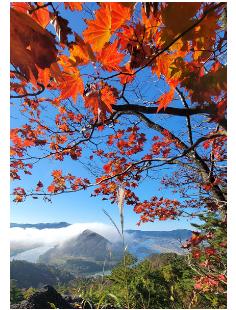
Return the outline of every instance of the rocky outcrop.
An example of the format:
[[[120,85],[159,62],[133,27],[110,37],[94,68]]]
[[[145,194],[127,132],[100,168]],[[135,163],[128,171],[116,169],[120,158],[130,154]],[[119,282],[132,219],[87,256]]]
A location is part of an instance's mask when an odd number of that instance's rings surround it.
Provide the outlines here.
[[[55,308],[64,309],[73,309],[74,307],[59,294],[52,286],[46,285],[41,289],[36,292],[30,296],[28,300],[23,301],[19,304],[11,305],[11,309],[51,309]]]
[[[67,309],[93,309],[94,305],[80,297],[73,297],[69,295],[63,296],[56,291],[52,286],[46,285],[33,294],[26,300],[25,300],[20,303],[11,305],[11,309]]]

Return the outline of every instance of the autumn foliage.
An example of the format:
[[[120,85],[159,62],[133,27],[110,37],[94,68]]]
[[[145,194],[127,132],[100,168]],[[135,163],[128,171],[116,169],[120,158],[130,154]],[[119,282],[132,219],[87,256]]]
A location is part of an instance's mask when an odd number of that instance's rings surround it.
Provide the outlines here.
[[[91,4],[71,2],[62,3],[40,2],[13,3],[11,9],[11,102],[14,113],[22,116],[20,124],[11,129],[11,176],[17,185],[13,190],[14,202],[23,202],[27,197],[51,199],[53,195],[82,190],[93,187],[95,196],[101,195],[113,203],[117,201],[117,192],[121,186],[125,188],[125,203],[133,208],[140,216],[140,223],[157,220],[176,219],[181,216],[187,216],[193,219],[200,216],[203,223],[183,247],[190,250],[190,261],[199,271],[199,276],[196,280],[196,290],[213,290],[225,292],[226,270],[221,258],[225,255],[226,239],[225,229],[226,217],[226,90],[227,86],[226,75],[226,3],[191,2],[183,3],[108,3],[104,2]],[[57,160],[60,168],[51,171],[51,180],[46,184],[39,179],[31,188],[22,188],[23,175],[30,175],[39,162],[44,160]],[[91,177],[85,178],[79,175],[79,168],[69,172],[63,170],[62,162],[69,159],[86,164],[92,172]],[[143,198],[138,190],[147,178],[156,184],[152,197]],[[75,17],[72,22],[66,18],[68,12]]]

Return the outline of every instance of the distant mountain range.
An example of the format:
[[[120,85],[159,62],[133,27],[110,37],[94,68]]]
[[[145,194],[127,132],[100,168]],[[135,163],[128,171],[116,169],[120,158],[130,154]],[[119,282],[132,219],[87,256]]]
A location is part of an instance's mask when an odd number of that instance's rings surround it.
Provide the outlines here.
[[[134,230],[128,229],[130,230],[125,230],[126,233],[133,234],[138,237],[154,237],[175,238],[181,238],[179,239],[185,238],[185,239],[190,237],[191,235],[191,231],[187,229],[180,229],[168,231],[150,231]],[[41,229],[60,228],[67,227],[71,225],[70,223],[64,222],[55,222],[53,223],[37,223],[33,224],[27,223],[10,223],[10,227],[12,228],[16,227],[23,228],[35,228],[41,230]]]
[[[166,231],[151,231],[133,230],[126,230],[126,233],[132,234],[137,238],[149,237],[154,238],[152,237],[167,238],[171,238],[184,240],[188,239],[191,235],[192,234],[190,230],[184,229],[176,229],[178,230]]]
[[[137,237],[158,237],[171,238],[186,239],[190,237],[191,235],[191,231],[186,229],[180,229],[168,231],[150,231],[134,230],[128,229],[130,230],[125,230],[126,233],[135,235]],[[12,228],[16,227],[23,228],[35,228],[40,230],[43,229],[51,229],[67,227],[71,225],[70,223],[64,222],[55,222],[53,223],[37,223],[33,224],[27,223],[10,223],[10,227]]]
[[[41,223],[31,224],[25,223],[27,224],[14,223],[10,223],[10,228],[18,227],[21,228],[35,228],[40,230],[43,229],[64,228],[62,227],[66,227],[72,225],[66,222],[56,222],[54,223]]]
[[[177,229],[179,230],[165,231],[152,231],[130,230],[126,230],[126,234],[129,236],[128,247],[129,251],[139,259],[142,259],[154,253],[172,253],[183,254],[184,250],[181,247],[181,243],[185,241],[191,237],[192,233],[190,230],[184,229]]]

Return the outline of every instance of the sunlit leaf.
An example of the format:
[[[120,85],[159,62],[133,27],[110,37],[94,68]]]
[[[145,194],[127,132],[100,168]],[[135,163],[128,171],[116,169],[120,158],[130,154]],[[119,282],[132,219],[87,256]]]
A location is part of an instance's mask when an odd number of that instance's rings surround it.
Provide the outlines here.
[[[118,94],[117,90],[113,87],[108,86],[110,85],[105,85],[101,90],[101,100],[106,106],[109,111],[112,112],[112,105],[116,103],[117,98]]]
[[[89,63],[89,61],[96,61],[96,59],[92,49],[89,43],[85,43],[83,39],[78,35],[76,35],[76,42],[73,44],[72,45],[70,49],[70,58],[69,58],[74,66],[79,65],[84,65]]]
[[[108,71],[110,72],[115,71],[119,71],[120,69],[119,65],[123,59],[124,57],[124,55],[118,52],[118,41],[116,41],[112,43],[113,44],[107,43],[102,50],[97,56],[98,62],[99,60],[102,64],[103,69]]]
[[[79,94],[82,95],[84,91],[84,88],[83,81],[80,75],[79,71],[76,72],[72,74],[65,73],[63,74],[61,80],[59,84],[59,88],[61,91],[60,99],[65,99],[71,97],[72,97],[73,100],[75,104]]]
[[[94,20],[86,20],[87,25],[87,29],[83,33],[86,42],[90,43],[92,46],[94,51],[100,51],[103,47],[105,43],[109,41],[113,33],[125,23],[130,18],[131,14],[131,9],[123,6],[118,3],[101,3],[101,7],[96,11],[95,18]]]
[[[160,111],[161,109],[165,109],[170,103],[173,100],[174,96],[175,88],[174,90],[173,86],[169,91],[170,92],[164,93],[160,98],[159,96],[158,103],[158,110],[156,111]]]
[[[83,10],[82,9],[83,2],[64,2],[65,9],[70,9],[71,11],[75,11],[75,10],[79,11]]]
[[[51,19],[50,14],[48,8],[49,7],[44,7],[36,10],[31,14],[32,18],[36,21],[44,28],[49,24]],[[38,7],[39,6],[43,6],[45,4],[42,2],[37,2]]]
[[[95,20],[87,20],[86,22],[88,26],[86,30],[82,33],[84,37],[86,42],[90,43],[92,46],[94,51],[99,51],[103,48],[104,44],[110,40],[111,34],[111,13],[109,7],[105,6],[103,6],[98,10],[96,11]]]

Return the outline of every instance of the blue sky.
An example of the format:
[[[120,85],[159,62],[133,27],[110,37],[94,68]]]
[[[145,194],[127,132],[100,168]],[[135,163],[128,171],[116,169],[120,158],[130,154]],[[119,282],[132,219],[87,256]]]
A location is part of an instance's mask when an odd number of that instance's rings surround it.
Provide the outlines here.
[[[46,202],[41,199],[27,199],[25,202],[17,204],[12,201],[11,208],[11,222],[27,223],[66,221],[70,223],[85,222],[96,222],[111,223],[101,209],[106,209],[116,222],[119,222],[119,217],[118,206],[109,204],[109,201],[104,201],[97,197],[91,197],[92,189],[89,190],[59,195],[52,198],[52,203]],[[71,160],[66,160],[62,162],[50,160],[45,160],[38,163],[34,169],[32,176],[25,175],[21,182],[15,181],[12,187],[21,186],[26,188],[36,185],[39,179],[45,184],[49,183],[50,177],[50,172],[54,169],[62,169],[64,171],[76,172],[75,174],[87,178],[88,172],[85,167],[78,162]],[[185,228],[190,228],[190,221],[183,218],[182,219],[173,221],[157,221],[154,223],[141,224],[140,228],[144,230],[167,230]],[[63,17],[69,19],[69,26],[80,34],[86,26],[82,18],[91,18],[89,14],[84,14],[84,12],[73,12],[63,9],[63,5],[59,3]],[[143,70],[139,75],[139,82],[148,99],[153,100],[165,92],[164,84],[159,81],[158,85],[150,86],[146,81],[146,77],[150,72]],[[143,182],[137,190],[141,199],[147,199],[155,194],[159,185],[149,180]],[[132,206],[125,206],[125,229],[139,229],[136,225],[140,217],[132,211]],[[168,123],[169,128],[173,128],[181,130],[186,121],[182,118],[172,118],[170,122],[167,117],[159,116],[159,123],[165,124]],[[17,113],[13,107],[11,115],[11,126],[14,128],[25,122],[21,115]],[[170,191],[166,190],[162,193],[157,194],[170,198],[175,198]],[[96,4],[87,4],[85,5],[93,9],[96,8]],[[46,113],[54,113],[53,109],[49,107]],[[180,104],[180,102],[175,101],[175,106]],[[144,128],[145,132],[151,134]]]
[[[103,212],[104,208],[118,224],[119,222],[119,213],[117,205],[101,199],[101,197],[90,197],[94,189],[91,188],[84,191],[63,194],[52,197],[52,203],[44,201],[40,198],[36,200],[28,197],[25,202],[19,203],[11,202],[11,222],[26,223],[51,222],[66,221],[70,223],[85,222],[101,222],[110,224],[110,221]],[[28,188],[33,184],[35,185],[39,179],[46,185],[51,174],[49,173],[54,169],[60,169],[73,172],[79,170],[79,175],[87,176],[88,172],[78,161],[66,160],[64,162],[49,160],[40,161],[33,171],[32,176],[26,174],[22,180],[24,182],[18,181],[13,182],[12,187],[21,186]],[[185,228],[190,228],[190,222],[185,219],[162,221],[157,221],[153,223],[148,223],[142,224],[139,228],[136,224],[140,217],[134,212],[132,206],[125,206],[125,229],[131,229],[154,230],[167,230]],[[149,199],[160,184],[148,180],[143,182],[138,189],[140,199]],[[173,195],[169,192],[165,191],[164,196],[169,197]]]

